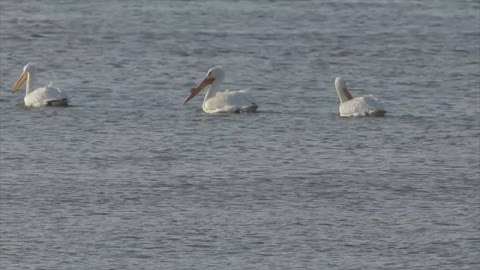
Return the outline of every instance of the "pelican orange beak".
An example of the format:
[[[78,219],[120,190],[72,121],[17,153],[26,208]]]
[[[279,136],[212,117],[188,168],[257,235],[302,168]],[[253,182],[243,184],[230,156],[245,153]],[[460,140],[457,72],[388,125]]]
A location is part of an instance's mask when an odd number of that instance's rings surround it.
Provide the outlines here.
[[[190,90],[190,94],[189,95],[184,102],[184,104],[186,103],[194,97],[203,89],[207,86],[212,84],[215,80],[215,78],[211,77],[205,77],[198,85]]]
[[[345,86],[343,90],[344,90],[344,92],[348,100],[349,100],[353,99],[352,95],[351,95],[346,86]]]
[[[18,79],[15,84],[12,90],[12,93],[15,93],[22,85],[28,78],[28,72],[23,72]]]

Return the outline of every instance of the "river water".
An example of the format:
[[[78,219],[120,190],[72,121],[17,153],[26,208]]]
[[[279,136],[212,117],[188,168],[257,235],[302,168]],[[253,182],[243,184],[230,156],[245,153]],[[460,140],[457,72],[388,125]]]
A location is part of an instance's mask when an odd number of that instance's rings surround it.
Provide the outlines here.
[[[0,6],[0,259],[3,269],[479,269],[480,248],[479,225],[480,196],[479,49],[480,6],[478,1],[356,1],[118,1],[34,1],[2,0]],[[202,94],[183,106],[188,90],[201,80],[209,68],[221,64],[226,72],[225,88],[250,90],[260,108],[257,114],[207,115],[201,111]],[[11,94],[12,87],[27,61],[38,64],[38,87],[52,82],[71,96],[71,107],[24,108],[23,101],[24,90]],[[343,75],[353,96],[374,95],[387,103],[388,115],[384,118],[341,118],[338,114],[338,98],[333,85],[335,77]]]

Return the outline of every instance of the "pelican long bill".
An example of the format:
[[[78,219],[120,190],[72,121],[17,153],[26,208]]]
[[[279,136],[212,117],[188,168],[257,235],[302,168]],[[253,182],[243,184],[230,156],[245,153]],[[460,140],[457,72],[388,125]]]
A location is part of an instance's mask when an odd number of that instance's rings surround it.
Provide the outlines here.
[[[215,78],[209,77],[205,77],[196,87],[192,88],[189,95],[184,102],[184,104],[186,103],[194,97],[202,90],[207,86],[212,84],[215,80]]]
[[[344,89],[343,89],[348,100],[354,99],[353,98],[353,97],[348,90],[348,89],[345,85]]]
[[[22,85],[28,78],[28,74],[27,72],[23,72],[18,79],[15,84],[12,90],[12,93],[15,93]]]

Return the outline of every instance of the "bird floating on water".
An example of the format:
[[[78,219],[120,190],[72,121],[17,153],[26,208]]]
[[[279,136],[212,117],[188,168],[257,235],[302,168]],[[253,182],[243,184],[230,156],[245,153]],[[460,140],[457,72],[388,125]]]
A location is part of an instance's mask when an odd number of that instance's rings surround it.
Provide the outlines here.
[[[203,111],[207,113],[231,113],[252,112],[256,112],[258,107],[254,100],[246,90],[234,91],[227,90],[223,91],[219,91],[219,87],[223,82],[225,77],[225,73],[221,66],[217,66],[208,70],[207,74],[203,79],[196,87],[192,88],[189,95],[186,99],[184,103],[186,103],[194,97],[203,89],[208,86],[208,89],[205,96],[202,107]]]
[[[64,106],[68,105],[69,99],[65,92],[57,88],[51,86],[51,84],[47,86],[34,89],[33,86],[37,69],[33,64],[29,63],[23,67],[23,71],[13,87],[12,93],[15,93],[22,85],[26,80],[26,94],[24,98],[25,106],[29,107],[52,106]]]
[[[372,116],[383,117],[386,112],[384,105],[380,100],[372,96],[360,97],[353,98],[349,92],[346,86],[344,79],[341,77],[337,77],[335,81],[335,87],[339,97],[341,103],[339,108],[340,116]]]

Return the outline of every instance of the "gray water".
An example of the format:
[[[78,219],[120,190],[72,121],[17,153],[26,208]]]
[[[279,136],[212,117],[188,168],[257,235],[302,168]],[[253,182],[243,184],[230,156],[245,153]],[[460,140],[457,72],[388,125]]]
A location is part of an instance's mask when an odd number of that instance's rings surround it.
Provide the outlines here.
[[[201,1],[31,1],[3,0],[0,4],[0,223],[0,269],[480,269],[480,202],[479,43],[480,6],[478,1]],[[207,115],[201,111],[202,94],[183,106],[187,93],[214,65],[224,65],[227,89],[250,89],[260,107],[257,114]],[[11,95],[10,90],[27,62],[37,63],[39,87],[52,82],[71,96],[71,107],[24,108],[23,90]],[[339,118],[334,78],[342,74],[354,96],[373,94],[389,104],[386,118]]]

